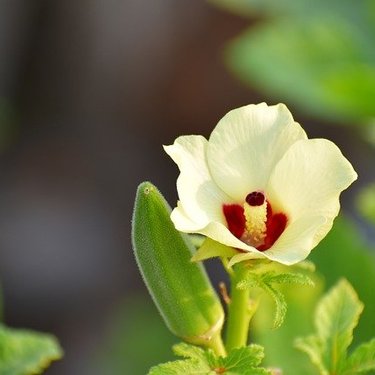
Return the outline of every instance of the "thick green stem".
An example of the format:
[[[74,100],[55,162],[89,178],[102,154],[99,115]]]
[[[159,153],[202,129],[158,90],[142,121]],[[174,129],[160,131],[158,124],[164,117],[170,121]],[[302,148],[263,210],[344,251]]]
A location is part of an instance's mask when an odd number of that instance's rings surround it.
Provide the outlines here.
[[[226,348],[228,352],[235,348],[246,346],[247,344],[250,320],[254,312],[250,305],[249,296],[250,292],[248,288],[244,289],[240,289],[236,288],[237,283],[243,279],[248,271],[245,267],[238,265],[230,279],[231,283],[231,292],[230,296],[231,300],[228,309],[228,316],[226,336]]]

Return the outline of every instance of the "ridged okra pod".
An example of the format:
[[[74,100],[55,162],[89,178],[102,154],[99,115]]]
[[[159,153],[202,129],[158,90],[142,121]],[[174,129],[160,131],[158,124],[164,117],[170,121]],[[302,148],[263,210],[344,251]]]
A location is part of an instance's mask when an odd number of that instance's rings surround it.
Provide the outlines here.
[[[170,219],[171,208],[155,186],[148,182],[144,182],[138,187],[133,218],[132,239],[136,260],[145,283],[157,307],[169,329],[176,335],[186,341],[193,344],[210,346],[210,340],[220,334],[224,318],[223,308],[217,295],[202,265],[191,261],[194,248],[188,236],[177,231]]]

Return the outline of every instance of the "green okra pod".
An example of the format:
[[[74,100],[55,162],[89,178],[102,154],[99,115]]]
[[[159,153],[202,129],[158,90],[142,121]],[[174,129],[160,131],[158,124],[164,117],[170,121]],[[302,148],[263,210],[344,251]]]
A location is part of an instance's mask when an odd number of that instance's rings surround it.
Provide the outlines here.
[[[133,218],[132,235],[133,246],[138,266],[148,289],[167,326],[174,334],[188,342],[200,345],[208,345],[211,338],[220,334],[224,319],[224,312],[219,299],[202,265],[191,261],[194,248],[188,236],[176,230],[170,218],[171,208],[156,187],[148,182],[144,182],[138,187]]]

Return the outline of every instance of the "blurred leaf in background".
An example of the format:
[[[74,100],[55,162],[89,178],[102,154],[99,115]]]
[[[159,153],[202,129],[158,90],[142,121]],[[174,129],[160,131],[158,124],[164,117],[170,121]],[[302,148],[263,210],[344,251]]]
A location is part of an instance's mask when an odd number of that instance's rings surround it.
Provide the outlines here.
[[[375,26],[374,3],[370,1],[338,0],[325,1],[259,0],[210,0],[214,3],[238,13],[266,18],[267,21],[250,28],[230,44],[226,52],[226,60],[230,68],[241,80],[254,86],[271,96],[277,101],[288,102],[318,118],[353,125],[368,124],[375,115]]]
[[[51,362],[62,357],[62,350],[56,339],[51,335],[34,332],[28,330],[10,329],[0,324],[0,374],[5,375],[29,375],[42,373],[45,368],[49,366]]]

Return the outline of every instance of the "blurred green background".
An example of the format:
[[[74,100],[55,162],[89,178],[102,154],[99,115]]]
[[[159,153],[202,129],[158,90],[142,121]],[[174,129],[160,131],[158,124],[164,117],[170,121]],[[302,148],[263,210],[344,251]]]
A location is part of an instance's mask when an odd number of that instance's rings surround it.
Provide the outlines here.
[[[32,1],[4,0],[0,2],[0,233],[0,277],[4,302],[4,320],[8,325],[52,332],[60,338],[66,353],[63,361],[52,365],[46,374],[120,374],[143,375],[152,364],[172,358],[169,345],[178,341],[168,333],[150,300],[135,265],[130,242],[130,221],[136,187],[142,180],[150,180],[158,186],[173,206],[177,198],[175,188],[177,169],[160,148],[182,134],[209,134],[219,119],[230,109],[250,103],[286,103],[310,137],[326,137],[336,142],[357,170],[360,179],[342,197],[343,215],[327,238],[311,255],[322,275],[316,291],[290,291],[291,305],[285,328],[272,332],[270,323],[259,321],[252,334],[265,344],[270,364],[282,364],[288,375],[311,374],[307,361],[292,348],[291,332],[308,333],[312,330],[310,318],[318,293],[342,276],[348,277],[366,305],[356,338],[357,343],[375,335],[375,265],[374,261],[375,179],[375,8],[373,0],[300,0],[213,0],[206,2],[159,0],[144,2],[133,0]],[[217,262],[209,262],[208,267],[215,285],[225,277]],[[297,308],[303,293],[304,309]],[[266,335],[259,333],[264,323]]]

